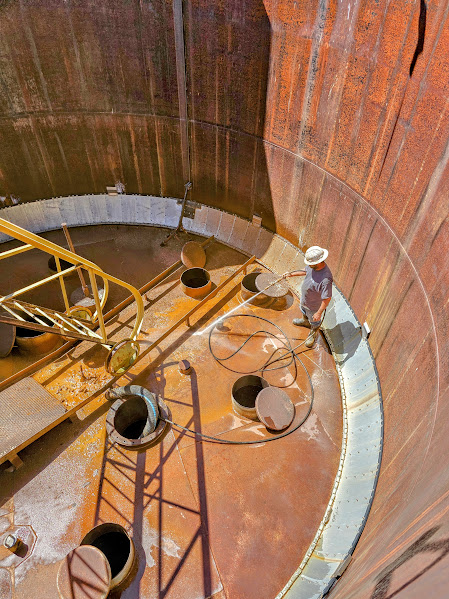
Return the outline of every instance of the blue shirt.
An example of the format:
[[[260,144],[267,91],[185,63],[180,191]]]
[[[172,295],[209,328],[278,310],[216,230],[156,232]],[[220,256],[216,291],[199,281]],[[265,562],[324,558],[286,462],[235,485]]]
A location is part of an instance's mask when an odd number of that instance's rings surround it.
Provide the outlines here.
[[[332,288],[333,276],[328,266],[326,264],[321,270],[315,270],[306,265],[305,267],[306,275],[303,282],[301,293],[301,304],[310,310],[316,312],[324,299],[328,299],[332,297]]]

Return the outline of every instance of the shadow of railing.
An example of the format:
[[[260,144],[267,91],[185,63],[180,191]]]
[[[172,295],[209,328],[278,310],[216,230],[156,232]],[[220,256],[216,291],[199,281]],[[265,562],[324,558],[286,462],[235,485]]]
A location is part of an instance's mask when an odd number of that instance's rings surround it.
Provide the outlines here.
[[[406,589],[429,571],[449,554],[449,538],[442,539],[437,541],[429,540],[436,534],[440,527],[438,526],[430,529],[426,532],[405,551],[382,571],[377,578],[377,583],[370,599],[392,599],[401,594],[404,598],[408,592]],[[389,591],[394,575],[401,567],[414,557],[424,553],[436,553],[439,555],[420,570],[412,575],[407,581],[403,583],[390,594]]]
[[[212,560],[208,538],[208,512],[203,447],[201,443],[195,443],[195,455],[197,483],[197,497],[199,508],[195,509],[172,500],[166,496],[164,471],[167,463],[176,451],[179,443],[185,435],[185,431],[181,431],[176,439],[172,435],[172,441],[161,443],[147,451],[159,452],[157,467],[148,469],[146,452],[137,453],[124,450],[106,439],[94,518],[94,525],[105,523],[103,512],[115,515],[117,521],[122,523],[132,535],[138,557],[138,563],[135,569],[135,577],[127,589],[110,594],[111,599],[137,599],[141,597],[142,580],[148,563],[152,558],[157,569],[157,599],[163,599],[168,595],[173,585],[180,575],[197,542],[201,542],[201,561],[200,566],[204,598],[210,597],[213,592]],[[182,553],[176,565],[167,577],[165,570],[164,545],[164,530],[169,527],[165,523],[164,506],[196,515],[199,519],[198,527],[193,531],[189,540],[184,543]],[[152,557],[146,555],[145,548],[148,544],[145,538],[145,514],[151,507],[151,503],[157,505],[157,538],[153,544],[157,546],[157,555]],[[196,372],[192,368],[191,379],[191,399],[192,415],[186,426],[201,433],[201,413]],[[174,362],[158,366],[158,392],[165,387],[164,369],[175,364]],[[118,481],[123,477],[124,483],[123,488],[134,489],[132,497],[123,490]],[[157,486],[150,491],[150,486]],[[173,494],[173,486],[169,492]]]

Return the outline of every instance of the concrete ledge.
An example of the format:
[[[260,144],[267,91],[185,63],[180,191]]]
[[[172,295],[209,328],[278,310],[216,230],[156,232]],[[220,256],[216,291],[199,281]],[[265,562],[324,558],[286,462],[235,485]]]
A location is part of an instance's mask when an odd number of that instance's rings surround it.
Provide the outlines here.
[[[314,540],[300,566],[278,597],[286,597],[290,599],[319,599],[327,594],[347,566],[366,522],[373,500],[381,463],[383,435],[383,415],[380,385],[373,357],[367,340],[362,337],[360,325],[348,303],[339,290],[334,288],[334,296],[323,325],[323,330],[334,356],[342,393],[344,427],[341,459],[330,502]]]
[[[363,529],[372,503],[381,463],[383,431],[383,416],[380,386],[374,361],[368,342],[362,338],[360,324],[344,296],[335,288],[333,300],[327,312],[323,326],[324,333],[333,353],[340,382],[343,407],[343,441],[339,467],[329,504],[313,541],[300,565],[276,599],[320,599],[329,591],[348,563]],[[36,233],[60,228],[63,221],[72,226],[114,223],[136,224],[176,228],[182,208],[176,199],[147,196],[124,195],[110,196],[101,194],[48,199],[1,209],[0,217]],[[278,273],[303,268],[303,256],[296,247],[277,235],[234,215],[206,206],[196,210],[193,219],[183,218],[185,230],[204,236],[216,235],[217,240],[250,256],[254,254],[267,267]],[[289,279],[293,291],[299,293],[301,280]],[[8,237],[0,232],[0,242],[7,241]]]

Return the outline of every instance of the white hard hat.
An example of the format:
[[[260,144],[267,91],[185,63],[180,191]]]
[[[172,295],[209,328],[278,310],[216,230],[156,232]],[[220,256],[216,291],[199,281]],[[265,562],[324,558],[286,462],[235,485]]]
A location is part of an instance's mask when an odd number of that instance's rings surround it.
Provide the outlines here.
[[[322,262],[327,258],[328,254],[328,250],[325,249],[318,246],[311,246],[306,252],[304,261],[306,265],[312,266],[318,264]]]

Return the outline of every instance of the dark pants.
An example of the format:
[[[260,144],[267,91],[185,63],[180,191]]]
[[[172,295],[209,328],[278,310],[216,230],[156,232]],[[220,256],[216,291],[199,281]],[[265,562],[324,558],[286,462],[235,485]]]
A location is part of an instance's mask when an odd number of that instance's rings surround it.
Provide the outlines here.
[[[300,308],[302,312],[309,322],[311,326],[312,329],[315,329],[319,328],[322,322],[322,318],[320,321],[313,321],[313,315],[317,311],[313,311],[301,304]]]

